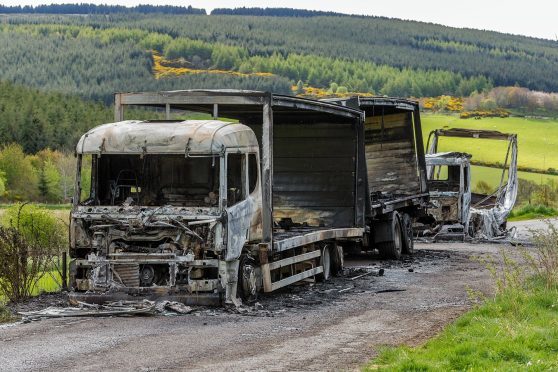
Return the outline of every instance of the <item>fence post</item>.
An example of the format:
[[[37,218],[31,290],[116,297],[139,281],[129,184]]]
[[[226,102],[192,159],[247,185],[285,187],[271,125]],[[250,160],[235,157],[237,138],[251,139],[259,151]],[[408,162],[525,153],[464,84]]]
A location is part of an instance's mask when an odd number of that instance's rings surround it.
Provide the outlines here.
[[[63,290],[67,290],[68,289],[67,280],[67,252],[65,251],[63,252],[62,253],[62,288]]]

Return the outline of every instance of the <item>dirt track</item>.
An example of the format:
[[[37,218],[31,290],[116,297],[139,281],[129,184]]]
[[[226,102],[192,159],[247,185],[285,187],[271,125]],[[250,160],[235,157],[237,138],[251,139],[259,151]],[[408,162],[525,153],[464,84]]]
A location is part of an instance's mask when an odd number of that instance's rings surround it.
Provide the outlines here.
[[[262,309],[245,316],[218,310],[204,309],[188,315],[172,317],[145,317],[69,319],[53,319],[0,328],[0,365],[2,370],[98,370],[102,369],[141,370],[324,370],[355,369],[374,356],[380,345],[419,344],[438,332],[446,324],[465,311],[469,305],[465,286],[484,291],[490,291],[490,280],[485,270],[480,269],[479,264],[470,260],[470,256],[495,253],[499,248],[514,249],[509,246],[482,244],[419,244],[415,257],[402,262],[370,261],[365,257],[346,263],[352,267],[344,277],[334,279],[328,283],[306,284],[261,299]],[[384,277],[368,275],[355,280],[349,279],[362,273],[354,266],[385,267]]]

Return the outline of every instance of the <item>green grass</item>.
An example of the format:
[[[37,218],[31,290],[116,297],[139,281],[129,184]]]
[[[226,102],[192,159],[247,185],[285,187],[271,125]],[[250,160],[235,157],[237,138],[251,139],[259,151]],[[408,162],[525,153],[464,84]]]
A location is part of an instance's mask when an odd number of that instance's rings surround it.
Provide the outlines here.
[[[518,209],[514,209],[510,214],[507,221],[520,221],[525,220],[546,218],[558,216],[558,210],[553,208],[540,205],[526,205]]]
[[[542,283],[534,283],[532,288],[526,291],[509,290],[464,315],[444,330],[440,335],[417,348],[412,348],[404,346],[382,350],[377,358],[365,367],[366,371],[374,370],[405,371],[427,371],[470,370],[474,371],[499,370],[558,370],[558,290],[547,289]]]
[[[425,146],[431,130],[446,127],[450,127],[492,130],[497,130],[502,132],[518,134],[518,165],[522,167],[529,167],[544,170],[551,168],[558,169],[558,119],[538,119],[513,117],[507,118],[484,118],[480,120],[468,119],[461,119],[457,116],[430,114],[422,114],[422,123]],[[459,151],[471,153],[473,156],[472,160],[490,163],[503,163],[508,145],[503,141],[455,138],[441,138],[439,145],[439,151]]]
[[[1,303],[0,304],[0,324],[3,323],[9,322],[13,320],[13,317],[10,311]]]
[[[471,173],[471,180],[472,188],[474,191],[478,182],[482,180],[488,184],[494,191],[498,187],[502,173],[501,169],[481,166],[472,166]],[[518,171],[518,177],[538,184],[546,184],[549,180],[558,183],[558,176]],[[505,184],[508,176],[506,171],[504,182]]]
[[[61,281],[61,276],[58,271],[54,270],[49,272],[39,279],[35,287],[32,291],[32,296],[36,296],[42,293],[47,293],[60,291],[61,287],[60,285]],[[0,307],[3,302],[7,302],[7,298],[4,298],[0,293]]]
[[[32,295],[35,296],[41,293],[48,292],[58,292],[61,288],[60,284],[61,282],[61,274],[57,271],[51,271],[45,274],[37,283],[36,287],[32,290]]]

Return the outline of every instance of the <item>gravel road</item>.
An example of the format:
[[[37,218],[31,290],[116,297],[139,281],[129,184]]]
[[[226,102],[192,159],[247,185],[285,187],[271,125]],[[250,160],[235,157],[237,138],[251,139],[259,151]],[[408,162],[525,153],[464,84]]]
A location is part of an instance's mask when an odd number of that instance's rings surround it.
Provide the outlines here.
[[[500,248],[514,250],[510,245],[451,243],[431,244],[417,244],[415,255],[400,262],[372,260],[368,257],[360,257],[345,263],[350,267],[345,274],[326,283],[304,284],[261,298],[258,310],[243,314],[211,309],[200,309],[191,314],[178,316],[52,319],[0,327],[0,370],[7,370],[147,370],[151,371],[178,370],[271,370],[275,371],[292,370],[316,371],[356,369],[375,355],[380,345],[420,344],[437,333],[446,325],[470,307],[465,287],[491,292],[490,277],[471,256],[495,254]],[[384,276],[367,275],[351,280],[369,268],[385,268]]]

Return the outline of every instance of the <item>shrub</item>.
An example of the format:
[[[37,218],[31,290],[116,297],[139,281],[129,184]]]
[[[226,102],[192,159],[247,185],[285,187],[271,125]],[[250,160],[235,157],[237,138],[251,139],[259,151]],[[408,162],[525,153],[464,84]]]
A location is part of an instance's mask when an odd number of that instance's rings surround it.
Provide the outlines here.
[[[49,270],[52,258],[59,255],[66,242],[63,223],[49,214],[47,210],[31,205],[19,204],[11,207],[6,211],[5,220],[6,225],[0,227],[0,294],[6,297],[14,303],[30,297],[38,282],[45,274]]]
[[[4,214],[2,224],[5,226],[15,228],[23,236],[26,241],[46,247],[50,248],[53,252],[57,252],[67,244],[67,231],[64,222],[54,216],[51,212],[44,208],[31,204],[24,204],[18,203],[7,208]]]
[[[535,255],[531,262],[531,266],[536,270],[538,277],[544,281],[547,288],[552,289],[558,288],[558,228],[550,222],[547,222],[547,229],[543,230],[538,230],[532,231],[533,237],[533,241],[535,245]]]
[[[483,110],[465,111],[460,113],[460,118],[463,119],[473,118],[494,117],[507,118],[510,114],[509,112],[505,110],[500,108],[495,108],[497,109],[487,110]]]

